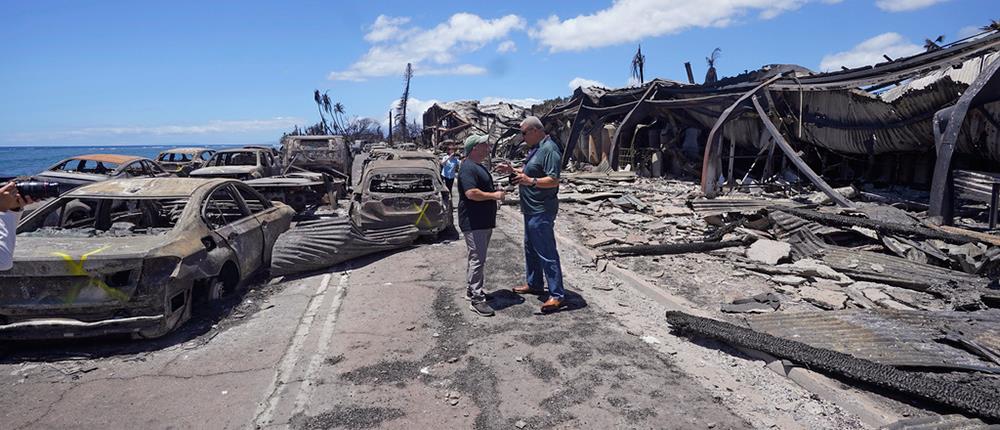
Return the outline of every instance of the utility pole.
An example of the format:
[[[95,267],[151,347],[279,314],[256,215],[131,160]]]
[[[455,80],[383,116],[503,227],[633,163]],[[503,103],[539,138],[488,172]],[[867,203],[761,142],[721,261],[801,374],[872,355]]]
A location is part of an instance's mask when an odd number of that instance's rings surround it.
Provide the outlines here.
[[[392,130],[393,132],[393,113],[391,109],[388,113],[389,120],[388,133],[388,143],[391,145],[393,141]]]

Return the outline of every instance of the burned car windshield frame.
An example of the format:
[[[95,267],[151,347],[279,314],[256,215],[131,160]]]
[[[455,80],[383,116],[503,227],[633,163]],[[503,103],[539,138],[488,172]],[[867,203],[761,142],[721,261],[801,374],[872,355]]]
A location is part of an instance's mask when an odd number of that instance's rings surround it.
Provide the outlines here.
[[[123,236],[152,235],[163,235],[174,229],[187,208],[190,198],[186,196],[131,197],[113,196],[74,196],[61,198],[33,213],[18,226],[17,234],[28,236],[77,237],[90,237],[102,235]]]
[[[368,191],[374,193],[391,193],[400,194],[421,193],[436,192],[433,174],[420,172],[373,172],[369,180]],[[406,184],[414,184],[417,186],[409,185]]]
[[[49,169],[51,171],[55,171],[73,173],[98,174],[111,176],[122,166],[118,163],[101,161],[86,159],[73,158],[62,162]],[[94,167],[90,168],[80,169],[81,165],[86,166],[87,163],[93,163]],[[97,169],[99,165],[102,169],[100,172]]]
[[[257,166],[261,163],[259,159],[260,155],[258,151],[234,151],[232,152],[218,152],[208,161],[207,166],[210,167],[237,166]],[[236,164],[232,163],[234,157],[239,156],[243,156],[250,155],[252,158],[249,164]]]

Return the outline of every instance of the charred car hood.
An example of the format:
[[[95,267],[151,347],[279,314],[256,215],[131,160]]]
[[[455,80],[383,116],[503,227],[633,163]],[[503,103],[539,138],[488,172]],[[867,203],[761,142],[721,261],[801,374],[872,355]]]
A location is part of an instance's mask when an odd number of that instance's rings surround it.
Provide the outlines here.
[[[250,174],[256,171],[258,167],[252,166],[214,166],[212,167],[207,167],[196,169],[188,175],[193,176],[229,175],[246,174]]]

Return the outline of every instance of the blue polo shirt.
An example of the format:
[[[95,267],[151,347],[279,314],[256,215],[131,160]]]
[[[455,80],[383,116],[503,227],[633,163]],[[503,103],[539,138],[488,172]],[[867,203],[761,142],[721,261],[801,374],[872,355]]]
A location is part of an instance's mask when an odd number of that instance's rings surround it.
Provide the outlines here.
[[[537,148],[532,150],[527,157],[523,170],[528,177],[535,178],[551,177],[559,179],[562,160],[561,148],[549,137],[545,137],[539,144]],[[542,213],[548,213],[554,215],[558,212],[558,187],[552,188],[541,188],[521,185],[519,189],[519,194],[522,213],[530,215]]]

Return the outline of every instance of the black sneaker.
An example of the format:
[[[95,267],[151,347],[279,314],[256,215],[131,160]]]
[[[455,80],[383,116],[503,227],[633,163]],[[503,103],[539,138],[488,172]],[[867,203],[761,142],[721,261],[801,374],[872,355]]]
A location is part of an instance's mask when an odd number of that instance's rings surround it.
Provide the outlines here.
[[[487,317],[496,315],[493,309],[486,300],[470,300],[470,309],[474,312],[481,316]]]

